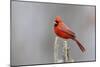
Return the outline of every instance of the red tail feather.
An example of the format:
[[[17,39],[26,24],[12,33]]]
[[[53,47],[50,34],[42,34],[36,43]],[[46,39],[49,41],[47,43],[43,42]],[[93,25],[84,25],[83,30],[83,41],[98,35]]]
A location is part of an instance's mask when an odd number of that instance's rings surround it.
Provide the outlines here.
[[[84,46],[82,46],[82,45],[76,38],[74,39],[73,39],[77,44],[82,52],[86,51],[85,50]]]

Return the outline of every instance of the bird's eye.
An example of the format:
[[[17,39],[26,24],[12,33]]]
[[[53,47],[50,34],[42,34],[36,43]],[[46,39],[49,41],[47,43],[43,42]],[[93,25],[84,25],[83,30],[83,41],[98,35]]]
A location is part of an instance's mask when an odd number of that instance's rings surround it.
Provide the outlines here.
[[[58,20],[55,20],[55,22],[58,22]]]

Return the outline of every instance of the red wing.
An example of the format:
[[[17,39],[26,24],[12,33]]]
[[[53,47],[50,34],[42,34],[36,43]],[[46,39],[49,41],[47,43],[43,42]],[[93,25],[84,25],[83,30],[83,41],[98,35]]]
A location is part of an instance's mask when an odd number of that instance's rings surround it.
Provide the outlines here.
[[[75,34],[75,33],[71,31],[69,27],[68,27],[64,24],[62,24],[60,28],[62,31],[70,35],[74,36]]]

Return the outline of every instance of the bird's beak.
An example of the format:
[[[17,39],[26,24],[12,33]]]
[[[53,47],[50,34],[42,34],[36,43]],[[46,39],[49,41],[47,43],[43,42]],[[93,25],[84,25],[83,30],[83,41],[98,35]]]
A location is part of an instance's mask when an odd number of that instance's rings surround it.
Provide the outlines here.
[[[58,24],[55,22],[53,22],[53,24]]]

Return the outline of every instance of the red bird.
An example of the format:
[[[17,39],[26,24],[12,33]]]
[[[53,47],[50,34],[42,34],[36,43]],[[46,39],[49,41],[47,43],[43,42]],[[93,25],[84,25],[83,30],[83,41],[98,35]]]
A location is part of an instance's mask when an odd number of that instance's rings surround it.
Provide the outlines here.
[[[76,36],[74,32],[72,32],[70,28],[66,25],[65,25],[60,16],[56,16],[55,21],[54,28],[54,32],[55,30],[56,35],[64,39],[71,39],[75,41],[79,47],[82,52],[86,51],[85,50],[85,49],[79,41],[79,40],[76,39]]]

